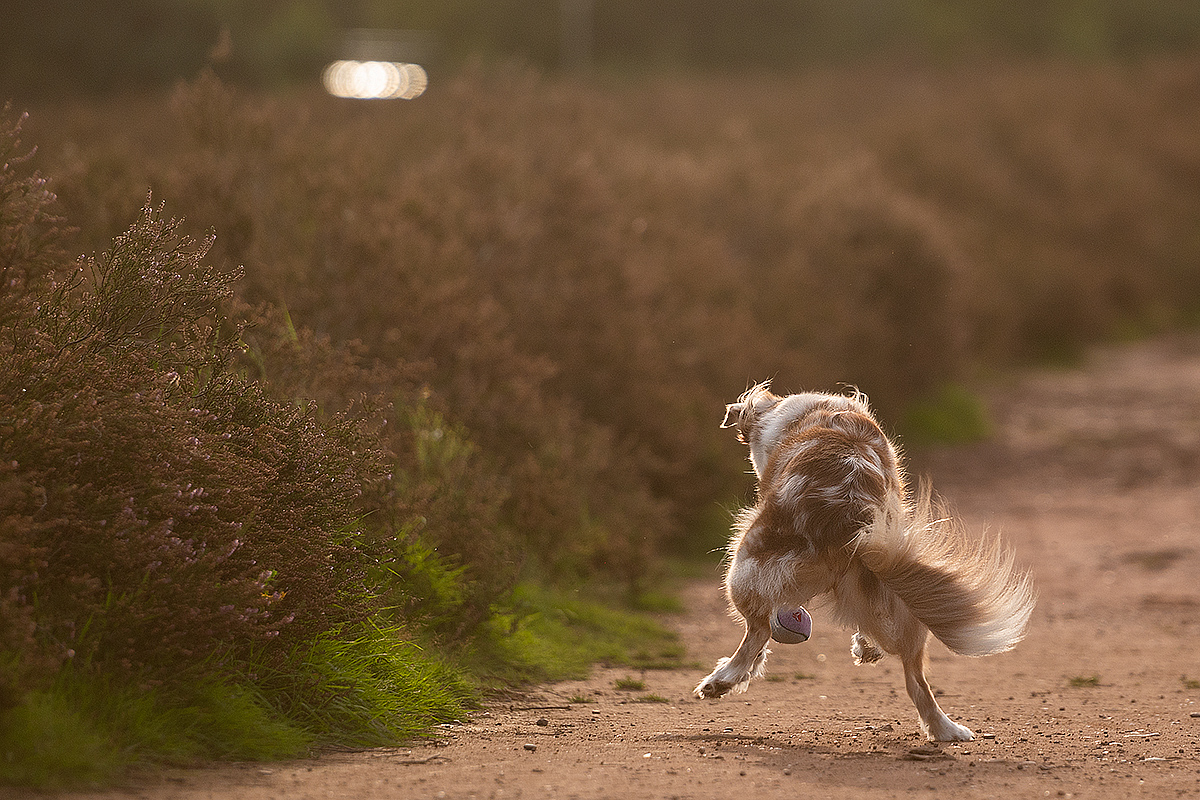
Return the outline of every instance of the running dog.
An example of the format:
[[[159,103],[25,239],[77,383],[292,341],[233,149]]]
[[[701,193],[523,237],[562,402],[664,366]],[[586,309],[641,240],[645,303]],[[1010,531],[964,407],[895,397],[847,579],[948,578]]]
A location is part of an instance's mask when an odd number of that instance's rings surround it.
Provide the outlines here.
[[[846,396],[818,393],[776,396],[766,383],[754,386],[728,407],[722,427],[736,427],[739,440],[747,445],[758,483],[757,502],[738,514],[729,546],[725,586],[732,613],[746,628],[738,649],[695,687],[697,697],[714,698],[746,690],[751,679],[763,674],[771,635],[769,619],[778,608],[798,608],[818,596],[828,597],[836,621],[855,629],[850,650],[856,664],[877,662],[886,652],[900,656],[907,690],[918,712],[922,732],[932,741],[970,741],[974,732],[950,720],[936,702],[925,675],[927,642],[930,632],[954,652],[972,657],[1008,651],[1022,639],[1037,598],[1029,574],[1014,568],[1013,555],[994,538],[973,540],[942,509],[926,485],[909,496],[898,451],[881,429],[861,392]]]

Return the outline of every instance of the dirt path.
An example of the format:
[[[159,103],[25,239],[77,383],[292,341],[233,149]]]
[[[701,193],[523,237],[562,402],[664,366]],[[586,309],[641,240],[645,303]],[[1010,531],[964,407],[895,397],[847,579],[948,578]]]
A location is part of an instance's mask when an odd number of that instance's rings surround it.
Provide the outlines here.
[[[766,678],[745,694],[710,703],[694,700],[689,691],[738,641],[738,631],[724,613],[717,575],[686,590],[687,614],[667,619],[687,641],[695,668],[632,675],[625,669],[598,669],[590,680],[550,685],[518,701],[496,703],[422,747],[333,755],[298,763],[223,766],[170,773],[102,798],[456,798],[999,797],[1200,797],[1200,339],[1189,338],[1102,351],[1079,370],[1034,375],[994,393],[999,434],[986,445],[926,456],[920,465],[975,529],[999,529],[1036,573],[1041,598],[1028,638],[1015,652],[980,660],[957,657],[935,644],[931,679],[948,714],[976,731],[977,741],[949,746],[923,743],[895,661],[856,669],[848,656],[848,633],[828,627],[816,608],[814,638],[804,645],[776,646]],[[629,676],[645,682],[641,690],[617,690],[616,682]]]

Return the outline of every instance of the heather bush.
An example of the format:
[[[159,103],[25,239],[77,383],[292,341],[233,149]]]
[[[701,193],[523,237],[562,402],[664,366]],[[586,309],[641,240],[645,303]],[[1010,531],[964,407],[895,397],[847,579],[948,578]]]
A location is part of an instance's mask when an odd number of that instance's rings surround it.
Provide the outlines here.
[[[279,399],[312,404],[319,418],[334,413],[352,416],[382,459],[378,473],[364,474],[357,505],[362,516],[358,537],[368,559],[367,582],[376,608],[399,620],[406,620],[423,633],[454,638],[469,635],[517,580],[524,560],[514,533],[504,522],[503,507],[508,495],[504,478],[488,466],[461,424],[453,424],[432,406],[428,389],[413,382],[414,368],[398,362],[388,365],[368,359],[364,347],[354,342],[339,346],[305,328],[296,328],[286,309],[267,307],[243,312],[257,321],[241,332],[245,350],[240,362],[266,392]]]
[[[279,385],[249,378],[241,326],[227,318],[234,272],[220,274],[205,260],[212,239],[194,242],[148,201],[133,225],[100,254],[71,263],[64,258],[51,194],[39,174],[20,174],[19,125],[5,122],[0,175],[0,264],[5,282],[0,348],[0,595],[0,782],[49,786],[111,779],[132,759],[298,756],[317,741],[391,742],[459,714],[474,689],[451,668],[418,653],[408,618],[381,630],[368,620],[380,612],[375,537],[362,533],[364,492],[384,478],[385,455],[367,435],[370,415],[352,408],[354,418],[297,398],[273,399]],[[314,345],[310,364],[338,356]],[[267,331],[276,320],[265,315],[256,330]]]
[[[0,414],[0,437],[7,443],[16,430],[15,404],[22,389],[20,381],[11,380],[20,374],[19,357],[26,357],[34,337],[21,323],[38,313],[36,297],[45,291],[60,253],[56,248],[60,219],[49,209],[54,197],[46,188],[46,182],[39,174],[19,175],[17,170],[33,153],[20,150],[20,121],[11,119],[11,109],[6,105],[0,118],[0,316],[0,375],[5,375],[4,407]],[[50,523],[16,511],[34,489],[20,470],[20,465],[6,456],[0,462],[0,549],[0,697],[0,713],[17,705],[30,680],[56,666],[57,656],[37,646],[37,624],[32,603],[33,586],[39,565],[49,553],[37,539]]]
[[[359,438],[353,425],[334,417],[317,422],[312,411],[278,404],[229,369],[237,342],[221,333],[219,305],[230,281],[203,264],[207,246],[177,235],[178,224],[147,205],[140,218],[106,253],[80,262],[80,271],[57,284],[32,315],[14,326],[25,341],[5,354],[0,393],[9,400],[2,458],[12,472],[5,517],[28,521],[15,539],[41,555],[18,590],[34,604],[41,636],[56,656],[149,675],[173,671],[181,661],[217,657],[272,638],[310,637],[360,612],[364,566],[353,542],[357,498],[375,455]]]

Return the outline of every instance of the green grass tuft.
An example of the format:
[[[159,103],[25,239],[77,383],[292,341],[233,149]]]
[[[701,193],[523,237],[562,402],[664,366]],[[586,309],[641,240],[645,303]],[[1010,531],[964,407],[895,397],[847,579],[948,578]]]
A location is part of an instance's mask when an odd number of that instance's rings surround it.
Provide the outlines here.
[[[655,703],[668,704],[670,700],[660,695],[651,693],[642,696],[635,699],[633,702],[642,703]]]
[[[114,728],[123,742],[123,750],[138,761],[188,763],[200,759],[237,760],[276,760],[304,756],[314,743],[314,737],[278,715],[251,687],[228,684],[211,678],[200,682],[191,694],[179,695],[160,690],[147,692],[136,689],[118,689],[101,701],[90,704],[97,718]]]
[[[188,764],[203,759],[275,760],[306,755],[315,738],[279,717],[250,689],[208,678],[197,682],[185,693],[157,687],[127,686],[67,671],[49,688],[28,694],[22,704],[0,716],[0,784],[50,789],[110,784],[132,763]]]
[[[125,760],[112,737],[84,714],[74,708],[66,697],[57,692],[35,692],[27,695],[21,705],[0,715],[0,785],[60,789],[107,783],[114,779],[125,766]]]
[[[459,719],[474,702],[478,692],[462,672],[410,640],[400,628],[368,623],[355,630],[347,629],[320,637],[294,659],[299,666],[260,678],[259,687],[266,701],[321,742],[353,746],[382,746],[413,737],[437,724]]]
[[[1089,676],[1075,676],[1070,679],[1070,685],[1073,687],[1094,687],[1100,685],[1100,676],[1094,674]]]
[[[262,664],[234,664],[246,683],[237,684],[210,677],[173,681],[171,688],[124,685],[66,670],[49,689],[28,694],[21,705],[0,715],[0,784],[49,789],[111,784],[131,764],[190,764],[205,760],[269,761],[304,756],[320,743],[354,746],[389,745],[421,734],[436,724],[461,718],[479,692],[460,672],[407,639],[398,628],[367,624],[321,636],[287,663],[270,668]]]
[[[623,665],[635,668],[668,668],[678,666],[686,652],[677,635],[649,617],[633,611],[613,608],[608,604],[588,601],[536,586],[522,585],[515,591],[511,607],[496,615],[486,626],[486,635],[476,644],[474,659],[477,670],[504,679],[531,680],[559,680],[585,677],[594,663]]]

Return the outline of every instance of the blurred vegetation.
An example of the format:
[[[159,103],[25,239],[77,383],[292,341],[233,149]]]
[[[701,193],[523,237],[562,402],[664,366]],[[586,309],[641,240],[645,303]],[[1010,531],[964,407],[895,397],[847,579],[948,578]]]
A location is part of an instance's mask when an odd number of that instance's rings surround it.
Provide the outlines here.
[[[24,100],[65,93],[84,94],[159,86],[194,75],[216,50],[222,79],[256,87],[315,81],[322,65],[334,57],[345,57],[343,33],[356,28],[419,30],[431,35],[433,47],[424,46],[421,58],[437,69],[454,71],[467,59],[478,56],[501,61],[517,58],[545,70],[579,62],[582,57],[603,70],[627,73],[667,67],[687,70],[782,69],[892,58],[936,63],[981,55],[1127,59],[1193,50],[1200,42],[1200,6],[1190,0],[981,0],[969,4],[939,0],[750,0],[733,4],[724,0],[412,0],[290,0],[286,2],[248,2],[244,0],[112,0],[101,4],[59,0],[7,0],[0,24],[0,93]],[[566,53],[563,32],[568,7],[581,8],[589,21],[588,54]]]
[[[946,383],[935,390],[912,401],[906,411],[901,424],[907,444],[914,445],[964,444],[984,440],[991,434],[991,424],[985,403],[964,387],[955,383]]]

